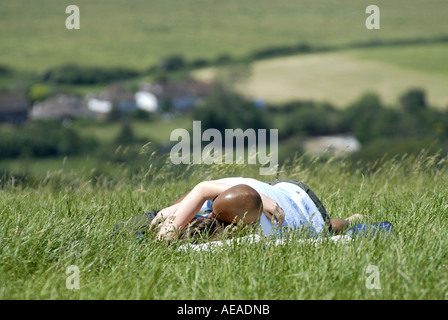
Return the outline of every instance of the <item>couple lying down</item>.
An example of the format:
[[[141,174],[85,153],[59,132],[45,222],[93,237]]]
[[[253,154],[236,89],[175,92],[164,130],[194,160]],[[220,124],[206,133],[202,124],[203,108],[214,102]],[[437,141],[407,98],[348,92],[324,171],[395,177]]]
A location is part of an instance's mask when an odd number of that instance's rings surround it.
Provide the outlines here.
[[[306,230],[307,234],[336,234],[348,228],[355,219],[363,218],[360,214],[355,214],[345,219],[333,218],[329,217],[321,201],[307,185],[299,181],[279,179],[270,183],[265,183],[252,178],[233,177],[201,182],[176,201],[170,206],[159,211],[153,211],[121,221],[115,226],[115,232],[126,229],[142,233],[149,229],[156,231],[158,240],[168,240],[192,238],[193,242],[200,235],[204,236],[204,232],[211,237],[243,227],[252,227],[260,230],[264,236],[281,236],[292,231]]]

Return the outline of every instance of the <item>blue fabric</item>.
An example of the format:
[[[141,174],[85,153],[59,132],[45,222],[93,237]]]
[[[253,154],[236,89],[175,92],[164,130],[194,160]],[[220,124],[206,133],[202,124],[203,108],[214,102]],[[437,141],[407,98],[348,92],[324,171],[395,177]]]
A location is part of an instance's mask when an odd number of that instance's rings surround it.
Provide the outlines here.
[[[137,243],[143,240],[144,234],[143,234],[139,232],[140,233],[137,233],[135,242]]]
[[[207,218],[210,214],[212,211],[210,210],[205,211],[207,212],[198,212],[195,216],[194,218],[196,219],[203,218]]]
[[[359,224],[347,230],[345,234],[350,236],[354,238],[357,237],[365,237],[371,239],[378,235],[382,235],[389,236],[395,234],[392,224],[386,221],[384,222],[374,223],[366,224],[368,223]]]

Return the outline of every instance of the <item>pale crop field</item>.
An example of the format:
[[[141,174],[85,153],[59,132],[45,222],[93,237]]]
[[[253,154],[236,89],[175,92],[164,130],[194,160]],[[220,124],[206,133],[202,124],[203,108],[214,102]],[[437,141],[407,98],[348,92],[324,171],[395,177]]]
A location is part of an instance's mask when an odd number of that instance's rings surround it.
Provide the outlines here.
[[[448,104],[448,75],[446,71],[448,51],[448,45],[412,46],[397,46],[375,49],[346,50],[329,53],[319,53],[276,58],[258,61],[251,64],[248,74],[241,82],[236,85],[237,89],[249,97],[260,98],[272,103],[282,103],[294,100],[308,100],[331,103],[338,107],[342,108],[354,102],[366,93],[377,93],[385,103],[392,106],[398,105],[400,96],[410,89],[421,88],[425,90],[429,104],[437,108],[446,108]],[[195,75],[200,79],[209,80],[216,78],[219,74],[216,69],[208,68],[197,71]]]

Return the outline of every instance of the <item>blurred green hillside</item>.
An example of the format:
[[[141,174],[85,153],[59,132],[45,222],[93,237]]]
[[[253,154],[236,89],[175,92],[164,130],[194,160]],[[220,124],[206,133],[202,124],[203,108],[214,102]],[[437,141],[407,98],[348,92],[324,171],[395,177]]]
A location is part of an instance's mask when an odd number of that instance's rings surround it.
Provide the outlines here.
[[[380,10],[381,29],[369,31],[365,25],[368,1],[292,0],[271,1],[263,0],[231,0],[221,1],[199,0],[128,1],[120,0],[72,1],[43,0],[37,1],[3,0],[0,5],[0,91],[23,90],[34,104],[60,93],[79,94],[85,101],[88,94],[100,92],[117,81],[133,94],[144,82],[175,81],[194,76],[200,79],[208,79],[227,73],[225,90],[217,92],[192,112],[169,115],[172,122],[165,122],[166,104],[156,116],[141,118],[136,114],[131,117],[133,123],[124,125],[109,115],[107,123],[75,121],[69,129],[56,126],[52,139],[41,138],[51,124],[2,129],[0,137],[0,157],[15,170],[18,159],[72,156],[81,159],[86,153],[101,160],[112,159],[120,165],[130,159],[136,159],[142,145],[151,140],[150,152],[159,148],[166,151],[170,131],[178,127],[189,128],[193,119],[202,121],[210,128],[235,128],[241,125],[234,116],[244,111],[261,123],[246,122],[247,127],[279,128],[281,159],[301,152],[303,137],[352,133],[362,142],[368,159],[374,159],[385,153],[418,152],[423,148],[448,150],[448,18],[448,2],[444,0],[430,0],[423,2],[415,0],[375,1]],[[80,30],[68,30],[65,25],[67,17],[66,7],[73,4],[80,8]],[[135,148],[123,155],[115,150],[124,141]],[[263,104],[265,108],[254,111],[254,100]],[[235,70],[237,79],[230,78]]]
[[[304,43],[314,46],[343,46],[351,43],[405,39],[430,38],[447,35],[448,26],[447,11],[448,3],[444,0],[428,0],[424,2],[415,0],[374,1],[381,10],[381,30],[367,30],[365,26],[366,8],[372,2],[355,0],[332,1],[314,0],[282,0],[278,1],[260,0],[229,0],[223,1],[193,0],[189,1],[175,0],[144,1],[102,0],[89,1],[45,0],[34,1],[16,0],[2,0],[0,7],[0,64],[24,71],[42,71],[50,67],[70,62],[82,65],[109,66],[123,66],[143,69],[171,54],[181,54],[187,59],[212,59],[225,54],[239,58],[256,50],[272,46],[280,46]],[[65,8],[74,3],[80,8],[81,30],[67,30],[65,26],[66,17]]]

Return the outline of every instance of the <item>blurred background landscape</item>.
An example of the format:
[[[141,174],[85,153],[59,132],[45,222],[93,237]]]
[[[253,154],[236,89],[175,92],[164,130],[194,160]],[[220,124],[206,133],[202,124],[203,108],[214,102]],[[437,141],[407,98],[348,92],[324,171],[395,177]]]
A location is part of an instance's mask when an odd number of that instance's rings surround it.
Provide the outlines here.
[[[42,177],[50,170],[72,170],[97,177],[108,176],[127,170],[131,174],[148,165],[164,165],[162,156],[171,150],[170,133],[177,128],[191,129],[193,120],[202,120],[202,129],[215,128],[221,131],[231,128],[278,129],[280,165],[293,157],[318,154],[323,157],[342,156],[356,164],[375,161],[380,158],[427,152],[445,156],[448,149],[448,6],[447,0],[417,0],[374,1],[380,9],[380,30],[368,30],[365,25],[367,1],[351,0],[335,1],[311,0],[239,0],[216,1],[202,0],[126,1],[122,0],[68,1],[44,0],[37,1],[3,0],[0,5],[0,175],[0,179]],[[80,8],[80,30],[67,30],[65,23],[70,14],[65,13],[66,7],[73,4]]]

